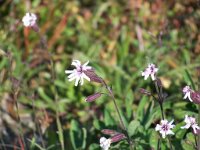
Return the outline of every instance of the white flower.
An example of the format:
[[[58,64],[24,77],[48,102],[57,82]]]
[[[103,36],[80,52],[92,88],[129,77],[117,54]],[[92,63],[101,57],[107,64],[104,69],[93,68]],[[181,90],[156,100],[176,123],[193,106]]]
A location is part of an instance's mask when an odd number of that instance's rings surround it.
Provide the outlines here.
[[[156,68],[154,64],[149,64],[147,68],[146,67],[145,71],[142,72],[142,76],[144,76],[145,81],[150,75],[153,81],[154,79],[155,81],[156,76],[155,78],[155,75],[158,70],[158,68]]]
[[[185,94],[183,99],[184,99],[188,98],[192,103],[193,100],[191,98],[191,92],[193,92],[193,90],[189,87],[191,86],[185,86],[182,91],[183,91],[184,95]]]
[[[90,81],[90,79],[84,72],[93,68],[89,66],[87,66],[89,62],[88,60],[85,64],[81,65],[81,62],[78,60],[73,60],[71,65],[75,66],[76,68],[72,70],[65,70],[66,75],[67,74],[71,74],[68,77],[69,81],[76,80],[75,82],[75,86],[77,86],[80,80],[80,84],[83,85],[84,81],[85,78],[86,80]]]
[[[175,127],[176,126],[171,123],[173,123],[173,119],[172,121],[168,123],[168,121],[166,120],[161,120],[161,124],[157,124],[155,130],[160,132],[162,136],[162,138],[163,138],[167,137],[165,136],[170,134],[174,135],[174,131],[173,133],[171,129]]]
[[[33,13],[25,13],[27,14],[23,17],[22,21],[25,27],[32,27],[36,25],[36,22],[37,18],[35,14]]]
[[[100,140],[100,146],[102,149],[103,150],[108,150],[110,146],[111,142],[111,139],[106,139],[105,137],[101,137]]]
[[[200,128],[196,122],[196,119],[194,117],[190,117],[187,115],[185,115],[184,123],[185,121],[186,125],[180,128],[183,129],[187,129],[191,127],[192,127],[195,134],[197,133],[197,128],[199,131]]]

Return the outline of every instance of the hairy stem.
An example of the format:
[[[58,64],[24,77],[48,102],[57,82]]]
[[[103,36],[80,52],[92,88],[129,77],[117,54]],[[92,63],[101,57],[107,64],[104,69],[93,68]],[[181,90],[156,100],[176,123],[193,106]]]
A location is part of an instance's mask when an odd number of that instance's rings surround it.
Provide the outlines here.
[[[115,97],[112,91],[111,87],[110,87],[106,84],[104,80],[102,80],[103,82],[103,84],[108,91],[108,92],[112,99],[116,110],[120,121],[120,123],[122,127],[126,134],[128,143],[129,143],[130,149],[131,150],[133,149],[133,144],[128,134],[127,128],[126,127],[124,123],[118,107],[116,101]]]

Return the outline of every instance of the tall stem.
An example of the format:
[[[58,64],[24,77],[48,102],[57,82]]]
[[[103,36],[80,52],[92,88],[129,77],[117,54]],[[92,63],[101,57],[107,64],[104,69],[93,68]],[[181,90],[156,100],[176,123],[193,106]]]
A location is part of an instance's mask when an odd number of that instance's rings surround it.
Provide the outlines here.
[[[195,148],[198,150],[197,138],[195,134],[194,133],[195,144]]]
[[[50,57],[51,73],[52,77],[52,81],[54,86],[53,85],[54,100],[55,98],[56,108],[56,121],[59,134],[58,133],[60,143],[61,145],[61,149],[64,150],[65,150],[64,139],[63,130],[59,116],[59,111],[58,107],[59,109],[58,104],[59,106],[58,99],[58,94],[57,89],[55,83],[56,75],[54,69],[53,59],[51,55]]]
[[[160,103],[160,107],[162,116],[163,121],[164,119],[164,114],[163,107],[162,103]]]
[[[162,89],[161,87],[159,91],[159,87],[157,81],[157,80],[153,83],[155,83],[155,86],[158,97],[158,101],[160,106],[162,118],[164,120],[165,119],[164,116],[163,103],[164,99],[163,96]],[[170,146],[170,150],[174,149],[172,148],[172,144],[170,140],[170,138],[168,138],[168,141]]]
[[[128,139],[127,142],[128,140],[129,145],[131,150],[133,149],[133,144],[128,134],[128,132],[126,127],[121,116],[119,109],[117,105],[116,100],[111,88],[107,86],[107,84],[103,81],[105,86],[109,93],[112,99],[116,110],[120,121],[120,123],[123,129],[126,133],[126,135]]]

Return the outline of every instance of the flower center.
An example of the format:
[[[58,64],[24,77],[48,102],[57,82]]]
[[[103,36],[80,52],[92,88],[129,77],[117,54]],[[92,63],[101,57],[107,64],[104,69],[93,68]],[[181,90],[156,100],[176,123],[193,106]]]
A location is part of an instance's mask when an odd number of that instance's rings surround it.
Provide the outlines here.
[[[164,124],[162,127],[163,132],[164,131],[168,131],[168,129],[169,129],[167,124]]]
[[[83,73],[83,69],[81,65],[77,70],[77,71],[79,75]]]
[[[151,73],[155,72],[154,71],[154,66],[151,66],[150,69]]]

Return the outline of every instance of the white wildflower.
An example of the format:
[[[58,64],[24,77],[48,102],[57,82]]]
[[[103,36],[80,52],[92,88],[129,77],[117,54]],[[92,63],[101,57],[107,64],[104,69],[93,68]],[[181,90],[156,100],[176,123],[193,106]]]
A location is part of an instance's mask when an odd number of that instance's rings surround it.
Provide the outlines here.
[[[194,117],[190,117],[187,115],[185,115],[184,123],[185,121],[186,125],[180,128],[183,129],[187,129],[191,127],[191,129],[192,127],[195,134],[198,132],[196,131],[200,129],[200,128],[196,122],[196,119]]]
[[[105,137],[101,137],[100,140],[100,146],[102,149],[103,150],[108,150],[110,146],[111,142],[111,139],[106,139]]]
[[[168,121],[166,120],[161,120],[161,124],[157,124],[155,130],[160,132],[162,136],[162,138],[163,138],[167,137],[165,136],[170,134],[174,135],[174,131],[173,133],[171,129],[175,127],[176,126],[171,123],[173,123],[173,119],[172,121],[168,123]]]
[[[76,80],[75,82],[75,86],[77,86],[80,81],[81,86],[82,84],[83,86],[84,80],[85,79],[89,81],[90,81],[90,78],[84,73],[87,71],[92,69],[92,67],[88,66],[87,66],[89,62],[88,60],[85,64],[81,65],[81,62],[78,60],[73,60],[71,65],[75,66],[76,68],[72,70],[65,70],[66,75],[67,74],[71,74],[68,77],[69,81]]]
[[[37,18],[37,16],[33,13],[25,13],[27,14],[23,17],[22,21],[25,27],[32,27],[36,26],[37,22],[36,24]]]
[[[149,64],[147,68],[146,67],[145,71],[142,72],[142,76],[144,76],[145,81],[150,75],[151,77],[152,78],[150,79],[155,80],[156,77],[155,76],[156,72],[157,74],[158,68],[155,68],[157,67],[153,64]]]

